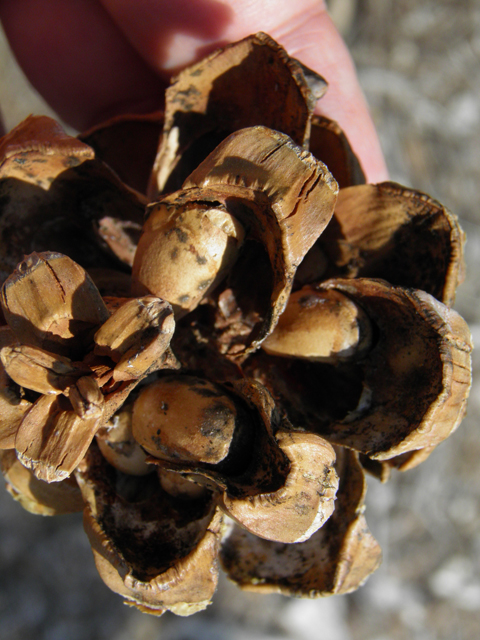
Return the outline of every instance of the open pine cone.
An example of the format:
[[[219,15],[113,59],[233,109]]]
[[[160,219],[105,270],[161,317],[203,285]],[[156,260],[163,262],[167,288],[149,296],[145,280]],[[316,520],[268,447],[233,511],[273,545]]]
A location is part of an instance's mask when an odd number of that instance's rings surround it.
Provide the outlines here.
[[[392,469],[406,470],[422,462],[462,421],[469,389],[471,340],[466,324],[451,307],[462,273],[463,234],[455,217],[431,197],[392,183],[367,186],[359,163],[337,123],[312,114],[327,85],[323,79],[292,58],[268,36],[260,33],[216,52],[182,72],[167,91],[165,113],[118,117],[73,139],[47,117],[30,117],[0,141],[0,268],[4,324],[1,328],[0,440],[2,467],[10,493],[29,511],[46,515],[82,510],[98,570],[108,586],[144,612],[187,615],[207,607],[216,588],[219,561],[230,578],[244,589],[312,597],[353,591],[377,568],[382,554],[364,519],[365,470],[386,481]]]

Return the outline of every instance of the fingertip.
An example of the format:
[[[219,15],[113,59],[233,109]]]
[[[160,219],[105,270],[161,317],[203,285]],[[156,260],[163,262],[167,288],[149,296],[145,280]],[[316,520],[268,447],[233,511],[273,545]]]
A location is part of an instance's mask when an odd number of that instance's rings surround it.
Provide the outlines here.
[[[329,87],[324,97],[317,104],[316,112],[336,121],[345,133],[362,166],[368,182],[380,182],[388,180],[388,172],[378,136],[349,51],[345,43],[325,9],[316,6],[309,12],[305,12],[271,35],[286,48],[289,54],[301,60],[304,64],[323,76],[328,83]]]

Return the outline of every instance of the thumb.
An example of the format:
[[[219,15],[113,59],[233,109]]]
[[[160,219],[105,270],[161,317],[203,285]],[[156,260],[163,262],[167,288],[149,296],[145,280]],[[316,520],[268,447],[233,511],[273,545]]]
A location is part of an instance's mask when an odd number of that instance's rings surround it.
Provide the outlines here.
[[[377,135],[348,50],[327,12],[323,0],[265,0],[261,1],[243,0],[223,0],[219,2],[212,0],[179,0],[174,4],[149,0],[101,0],[104,7],[132,45],[160,76],[166,77],[198,59],[221,44],[238,40],[258,31],[265,31],[304,64],[322,75],[329,84],[328,92],[318,105],[318,112],[338,122],[346,134],[361,163],[370,183],[387,180],[388,175]]]

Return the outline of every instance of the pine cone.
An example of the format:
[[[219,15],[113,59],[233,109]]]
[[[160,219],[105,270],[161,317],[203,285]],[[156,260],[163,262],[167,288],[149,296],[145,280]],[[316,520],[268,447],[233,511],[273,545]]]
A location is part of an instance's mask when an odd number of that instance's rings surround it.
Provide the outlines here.
[[[328,86],[322,78],[291,57],[267,35],[260,33],[221,49],[179,74],[167,91],[165,113],[119,117],[71,139],[50,118],[30,117],[0,141],[0,269],[3,280],[0,384],[2,468],[12,495],[29,511],[51,515],[84,508],[85,526],[100,574],[108,586],[144,612],[188,615],[207,607],[216,588],[219,562],[239,587],[309,597],[353,591],[378,567],[381,552],[364,519],[365,470],[385,481],[393,468],[405,470],[421,463],[462,421],[471,379],[471,339],[466,323],[450,306],[463,275],[463,234],[455,217],[431,197],[392,183],[367,185],[360,165],[339,125],[312,112]]]

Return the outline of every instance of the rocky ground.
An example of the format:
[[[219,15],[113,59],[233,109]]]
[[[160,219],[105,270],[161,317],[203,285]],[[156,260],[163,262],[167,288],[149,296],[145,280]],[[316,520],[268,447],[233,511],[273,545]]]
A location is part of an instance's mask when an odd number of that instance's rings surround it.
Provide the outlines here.
[[[127,607],[98,578],[79,515],[51,519],[30,516],[4,492],[0,492],[0,640],[144,640],[452,640],[469,640],[480,637],[480,404],[479,381],[474,382],[468,415],[458,432],[417,469],[403,475],[398,474],[386,485],[371,481],[366,505],[369,525],[385,552],[382,566],[356,594],[323,600],[287,600],[280,596],[252,596],[223,581],[211,607],[192,618],[183,619],[168,615],[156,620]],[[392,179],[427,192],[458,214],[468,237],[466,253],[467,277],[459,291],[456,307],[471,325],[475,340],[480,344],[480,197],[480,0],[331,0],[331,6],[351,48],[380,135]],[[46,108],[20,76],[2,38],[0,42],[0,102],[8,129],[31,112],[46,113]],[[473,359],[476,373],[480,365],[478,357]]]

